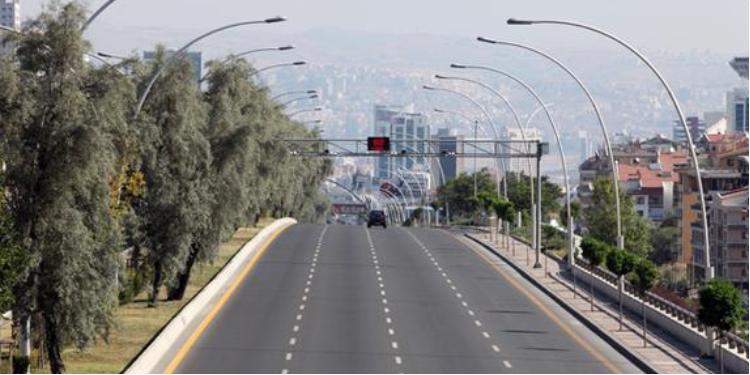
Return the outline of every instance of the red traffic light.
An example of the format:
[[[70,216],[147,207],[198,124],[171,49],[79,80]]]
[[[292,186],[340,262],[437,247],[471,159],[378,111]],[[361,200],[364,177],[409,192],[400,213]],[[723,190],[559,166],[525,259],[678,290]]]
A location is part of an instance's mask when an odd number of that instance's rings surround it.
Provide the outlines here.
[[[368,151],[386,152],[390,150],[390,141],[389,137],[368,137]]]

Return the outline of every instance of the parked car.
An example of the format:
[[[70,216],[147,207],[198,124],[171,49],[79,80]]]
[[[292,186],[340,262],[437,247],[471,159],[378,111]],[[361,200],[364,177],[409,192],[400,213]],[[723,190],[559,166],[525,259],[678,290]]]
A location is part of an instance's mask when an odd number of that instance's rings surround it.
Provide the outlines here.
[[[367,227],[369,228],[374,225],[378,225],[384,227],[382,228],[387,228],[385,211],[379,210],[371,210],[368,214],[368,218]]]

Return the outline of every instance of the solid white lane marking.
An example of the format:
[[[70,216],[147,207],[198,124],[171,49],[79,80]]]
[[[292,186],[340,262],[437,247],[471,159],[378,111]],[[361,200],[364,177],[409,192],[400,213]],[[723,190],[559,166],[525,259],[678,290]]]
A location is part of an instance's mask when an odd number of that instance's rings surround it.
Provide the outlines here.
[[[493,344],[492,347],[493,351],[498,352],[500,352],[500,350],[498,346]]]
[[[394,340],[391,344],[393,349],[398,349],[398,343],[395,341]]]
[[[296,339],[297,338],[294,337],[290,338],[289,343],[290,346],[294,346],[296,343]]]
[[[486,338],[490,338],[490,336],[488,332],[484,331],[483,330],[482,335]]]
[[[512,366],[509,361],[505,360],[506,361],[503,361],[504,366],[507,368],[512,368]]]
[[[395,362],[396,364],[401,365],[402,363],[401,357],[399,356],[395,356]]]

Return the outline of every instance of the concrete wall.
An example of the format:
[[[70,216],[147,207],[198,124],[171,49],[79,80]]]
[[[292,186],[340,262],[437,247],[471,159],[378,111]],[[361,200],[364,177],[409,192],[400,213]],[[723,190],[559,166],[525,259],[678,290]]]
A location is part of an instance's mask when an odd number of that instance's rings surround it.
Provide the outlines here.
[[[288,218],[277,220],[259,232],[252,240],[248,241],[230,261],[192,300],[185,305],[126,368],[125,373],[163,373],[182,345],[211,311],[221,297],[228,291],[232,284],[241,273],[247,264],[268,241],[278,232],[296,223],[295,219]]]
[[[675,319],[664,312],[646,304],[645,313],[649,324],[653,324],[664,330],[669,332],[681,341],[702,352],[709,352],[709,344],[705,334]],[[592,282],[596,293],[605,295],[609,298],[618,300],[618,291],[615,286],[581,268],[576,265],[576,276],[578,281],[588,284]],[[718,360],[720,350],[724,351],[725,371],[735,373],[748,373],[748,360],[740,354],[724,346],[719,348],[717,344],[713,351]],[[624,292],[623,297],[623,307],[640,314],[641,310],[641,300],[632,294]]]

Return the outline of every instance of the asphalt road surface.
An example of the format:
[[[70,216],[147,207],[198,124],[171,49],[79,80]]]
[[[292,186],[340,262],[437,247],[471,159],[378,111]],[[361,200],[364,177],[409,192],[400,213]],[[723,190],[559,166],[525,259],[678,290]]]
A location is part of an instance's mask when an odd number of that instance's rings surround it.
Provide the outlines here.
[[[273,243],[177,365],[176,372],[192,373],[583,373],[640,372],[637,368],[508,267],[492,267],[485,252],[443,231],[434,229],[378,228],[369,229],[353,226],[299,224],[285,230]]]

